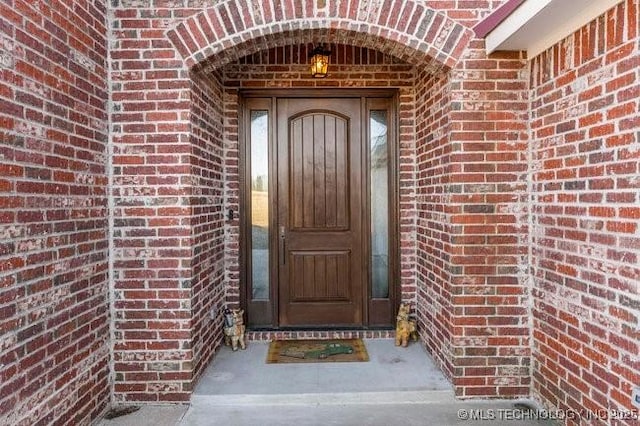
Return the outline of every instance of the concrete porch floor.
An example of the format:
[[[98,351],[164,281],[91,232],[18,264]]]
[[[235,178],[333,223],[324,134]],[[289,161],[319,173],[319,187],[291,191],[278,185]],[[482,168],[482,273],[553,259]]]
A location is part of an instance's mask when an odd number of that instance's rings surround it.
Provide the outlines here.
[[[385,339],[364,340],[371,361],[351,363],[265,364],[268,343],[250,342],[246,351],[232,352],[227,346],[221,349],[198,383],[189,406],[146,406],[135,413],[112,420],[101,420],[99,426],[173,426],[236,425],[241,426],[264,425],[421,425],[475,425],[488,424],[489,417],[494,416],[490,423],[498,425],[539,425],[552,423],[521,419],[512,409],[515,401],[459,401],[454,398],[452,387],[419,343],[412,342],[408,348],[396,348],[393,340]],[[468,419],[475,415],[477,420]]]

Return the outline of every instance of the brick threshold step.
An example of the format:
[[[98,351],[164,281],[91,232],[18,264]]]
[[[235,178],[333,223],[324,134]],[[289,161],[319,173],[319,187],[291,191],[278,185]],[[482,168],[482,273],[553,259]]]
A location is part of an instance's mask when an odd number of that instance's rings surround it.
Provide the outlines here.
[[[280,340],[313,339],[323,340],[336,339],[353,339],[357,338],[370,339],[390,339],[395,337],[395,330],[291,330],[287,331],[279,330],[270,331],[250,330],[245,333],[246,337],[249,341],[265,341]]]

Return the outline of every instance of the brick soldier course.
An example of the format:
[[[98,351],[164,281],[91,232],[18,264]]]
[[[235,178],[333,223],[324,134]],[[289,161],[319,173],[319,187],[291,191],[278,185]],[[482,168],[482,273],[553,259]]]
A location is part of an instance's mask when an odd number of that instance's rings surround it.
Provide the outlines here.
[[[0,424],[88,424],[112,403],[187,402],[198,378],[222,341],[222,321],[209,319],[209,311],[239,304],[239,221],[226,219],[227,210],[239,210],[238,90],[252,88],[396,88],[399,92],[399,152],[401,275],[402,298],[415,306],[421,340],[462,398],[531,397],[552,408],[629,409],[632,386],[640,384],[639,346],[640,218],[640,67],[637,0],[627,0],[532,59],[521,52],[497,52],[488,56],[472,28],[504,2],[485,0],[231,0],[122,0],[0,1],[0,282]],[[314,80],[307,74],[307,51],[318,42],[332,43],[332,66],[328,79]]]

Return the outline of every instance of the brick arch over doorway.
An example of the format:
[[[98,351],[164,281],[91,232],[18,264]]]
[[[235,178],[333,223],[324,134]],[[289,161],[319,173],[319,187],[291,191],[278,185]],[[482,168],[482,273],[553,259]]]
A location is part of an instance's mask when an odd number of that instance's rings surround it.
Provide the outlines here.
[[[352,44],[375,47],[380,51],[414,64],[436,62],[451,68],[456,64],[472,37],[472,31],[460,23],[414,0],[392,1],[333,0],[304,2],[268,0],[257,2],[235,0],[220,3],[188,18],[167,32],[167,36],[183,58],[189,68],[207,61],[220,66],[247,55],[276,46],[307,41],[322,41],[328,38],[335,42],[348,41]]]

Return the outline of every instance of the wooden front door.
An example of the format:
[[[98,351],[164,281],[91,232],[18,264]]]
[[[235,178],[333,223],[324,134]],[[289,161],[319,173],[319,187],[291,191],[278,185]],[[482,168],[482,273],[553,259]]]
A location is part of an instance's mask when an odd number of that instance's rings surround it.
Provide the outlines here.
[[[282,98],[277,100],[277,234],[279,250],[278,280],[279,324],[284,327],[315,326],[361,326],[363,322],[364,281],[362,248],[363,244],[363,217],[362,123],[360,98]]]
[[[394,92],[377,90],[324,90],[243,92],[240,165],[242,173],[241,232],[241,303],[246,309],[248,326],[253,329],[308,328],[353,328],[392,327],[399,299],[399,275],[397,169]]]

